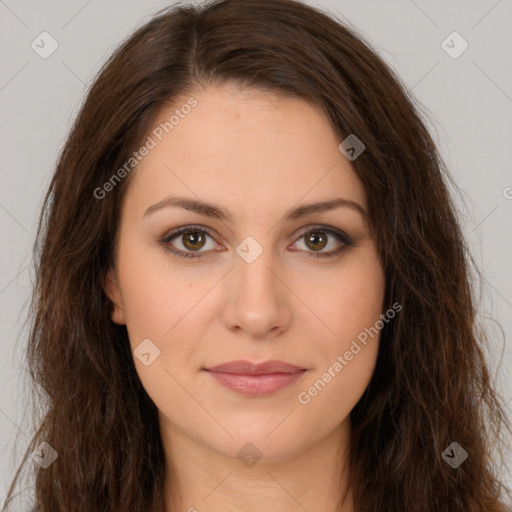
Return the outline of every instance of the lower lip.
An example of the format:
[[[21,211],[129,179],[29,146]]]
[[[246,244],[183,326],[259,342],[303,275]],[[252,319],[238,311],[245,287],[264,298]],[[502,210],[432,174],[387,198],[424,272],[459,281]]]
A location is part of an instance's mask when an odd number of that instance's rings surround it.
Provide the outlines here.
[[[279,373],[260,375],[246,375],[212,371],[208,371],[218,382],[232,390],[245,395],[258,396],[270,395],[290,385],[303,375],[305,371],[290,373]]]

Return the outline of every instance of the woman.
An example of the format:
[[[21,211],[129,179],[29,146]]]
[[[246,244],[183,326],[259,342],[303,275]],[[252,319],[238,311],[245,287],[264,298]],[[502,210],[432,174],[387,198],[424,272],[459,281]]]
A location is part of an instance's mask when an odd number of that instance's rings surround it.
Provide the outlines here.
[[[46,414],[27,452],[38,462],[35,484],[36,507],[40,512],[61,511],[290,510],[357,511],[505,511],[494,453],[502,426],[509,427],[483,355],[485,336],[475,323],[476,307],[470,285],[470,260],[446,182],[450,179],[419,114],[397,78],[362,38],[326,14],[293,0],[219,0],[197,7],[179,5],[161,12],[131,36],[112,56],[93,84],[60,157],[41,215],[28,356],[33,380],[42,388]]]

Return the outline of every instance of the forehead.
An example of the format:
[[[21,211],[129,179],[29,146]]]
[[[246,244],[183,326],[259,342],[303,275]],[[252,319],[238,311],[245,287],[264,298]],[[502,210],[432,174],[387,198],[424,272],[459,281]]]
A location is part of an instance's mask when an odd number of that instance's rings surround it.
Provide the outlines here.
[[[241,90],[229,86],[212,86],[199,93],[182,96],[160,111],[148,135],[152,141],[152,149],[133,170],[125,202],[130,202],[132,211],[141,216],[147,207],[169,194],[178,194],[223,204],[228,209],[235,213],[261,212],[263,206],[276,205],[286,209],[304,199],[305,203],[341,195],[366,207],[364,189],[350,163],[338,149],[340,141],[320,107],[302,99],[287,97],[260,90]]]

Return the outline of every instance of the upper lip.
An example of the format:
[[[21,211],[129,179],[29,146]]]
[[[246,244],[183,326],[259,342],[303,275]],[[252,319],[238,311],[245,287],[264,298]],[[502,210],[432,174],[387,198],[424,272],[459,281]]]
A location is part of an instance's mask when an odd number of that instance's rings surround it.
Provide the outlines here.
[[[255,363],[244,360],[234,360],[205,369],[210,371],[248,375],[258,375],[278,373],[295,373],[306,370],[305,369],[279,360],[270,360],[259,363]]]

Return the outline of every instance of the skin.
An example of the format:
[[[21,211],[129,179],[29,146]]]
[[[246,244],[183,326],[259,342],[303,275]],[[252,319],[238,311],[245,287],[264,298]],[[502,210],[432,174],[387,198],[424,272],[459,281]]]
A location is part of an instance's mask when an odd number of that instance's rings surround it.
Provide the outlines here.
[[[104,289],[114,304],[112,320],[127,327],[132,351],[148,338],[161,352],[148,367],[133,357],[142,385],[157,406],[166,461],[166,510],[224,512],[269,510],[284,512],[300,510],[334,512],[349,470],[346,462],[350,431],[349,415],[370,381],[377,359],[378,336],[372,339],[308,404],[299,403],[298,394],[309,389],[365,329],[375,324],[383,311],[385,277],[365,216],[350,208],[339,208],[291,221],[283,219],[289,208],[337,197],[351,199],[367,210],[365,190],[347,158],[337,149],[341,141],[319,108],[298,98],[285,98],[259,90],[240,90],[230,85],[209,87],[193,95],[199,103],[137,166],[122,205],[115,265],[108,273]],[[221,385],[202,368],[237,359],[259,362],[275,358],[309,370],[293,384],[267,397],[244,396]],[[222,221],[180,208],[166,207],[144,216],[147,208],[173,194],[214,203],[231,212],[233,221]],[[179,235],[166,245],[177,250],[203,254],[202,258],[183,258],[169,252],[160,240],[173,229],[192,224],[211,230],[203,241],[186,244],[186,235]],[[334,235],[316,228],[329,238],[326,244],[307,245],[306,229],[315,224],[343,231],[355,241],[332,258],[314,258],[307,255],[331,252],[344,245]],[[250,235],[264,251],[250,264],[235,250]],[[250,468],[236,454],[249,441],[263,457]],[[185,96],[161,113],[154,126],[166,119],[191,96]],[[354,511],[350,492],[342,507],[343,512]]]

